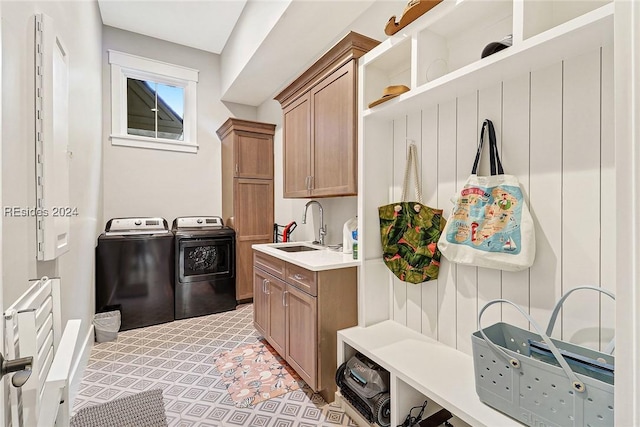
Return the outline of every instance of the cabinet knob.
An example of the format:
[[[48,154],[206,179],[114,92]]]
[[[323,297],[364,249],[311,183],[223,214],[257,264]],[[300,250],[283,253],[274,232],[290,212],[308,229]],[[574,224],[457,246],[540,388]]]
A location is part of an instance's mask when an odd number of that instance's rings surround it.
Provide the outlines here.
[[[235,165],[235,173],[238,174],[239,172],[239,167],[237,162]]]
[[[293,279],[298,280],[303,280],[304,278],[305,277],[299,274],[294,274],[293,277]]]
[[[285,307],[289,305],[286,302],[286,296],[288,293],[289,292],[285,290],[282,295],[282,305]]]

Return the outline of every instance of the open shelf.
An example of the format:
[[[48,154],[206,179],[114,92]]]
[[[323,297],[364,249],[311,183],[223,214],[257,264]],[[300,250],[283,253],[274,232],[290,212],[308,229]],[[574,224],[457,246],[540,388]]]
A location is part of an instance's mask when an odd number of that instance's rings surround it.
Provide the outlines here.
[[[400,424],[410,405],[423,397],[448,410],[462,422],[474,426],[520,426],[521,424],[481,402],[475,391],[475,377],[472,357],[389,320],[367,327],[356,327],[338,331],[338,348],[339,358],[345,360],[357,350],[390,372],[392,377],[391,391],[392,417],[392,425]]]
[[[358,410],[347,401],[342,395],[340,391],[335,392],[335,398],[334,402],[346,413],[346,415],[360,427],[374,427],[379,426],[375,423],[370,423],[360,414]]]
[[[453,98],[532,70],[539,69],[551,64],[601,46],[613,43],[613,19],[614,5],[610,3],[530,38],[518,44],[455,70],[433,81],[425,83],[398,97],[363,112],[363,118],[392,119],[413,110],[433,105],[444,100]]]
[[[416,62],[416,87],[425,84],[476,61],[480,58],[482,50],[488,43],[500,40],[513,33],[513,6],[511,1],[479,2],[473,2],[465,1],[451,13],[416,34],[415,39],[417,55]]]
[[[563,23],[590,12],[607,4],[612,3],[612,0],[591,0],[589,1],[527,1],[523,2],[523,15],[526,19],[523,20],[523,40],[528,39]]]
[[[366,65],[365,82],[365,106],[382,96],[384,88],[391,85],[404,85],[411,88],[411,38],[396,38],[392,49],[387,49],[377,56]]]
[[[414,388],[401,379],[394,376],[395,382],[391,385],[397,390],[396,394],[397,398],[395,402],[395,408],[391,408],[397,415],[397,422],[391,425],[400,425],[405,419],[412,408],[421,406],[425,400],[428,402],[422,417],[423,420],[443,409],[442,407]],[[455,427],[471,427],[455,415],[448,422]],[[412,414],[414,416],[417,414],[418,410],[414,410]]]

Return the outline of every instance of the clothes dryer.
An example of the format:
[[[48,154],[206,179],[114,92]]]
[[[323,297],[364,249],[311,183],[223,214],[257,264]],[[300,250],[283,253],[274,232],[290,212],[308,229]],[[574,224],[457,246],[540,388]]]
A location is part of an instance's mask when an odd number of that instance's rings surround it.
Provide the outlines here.
[[[175,319],[181,319],[227,311],[236,309],[235,272],[236,268],[235,253],[235,232],[232,228],[224,226],[222,218],[214,216],[207,217],[181,217],[174,220],[172,228],[175,236]]]

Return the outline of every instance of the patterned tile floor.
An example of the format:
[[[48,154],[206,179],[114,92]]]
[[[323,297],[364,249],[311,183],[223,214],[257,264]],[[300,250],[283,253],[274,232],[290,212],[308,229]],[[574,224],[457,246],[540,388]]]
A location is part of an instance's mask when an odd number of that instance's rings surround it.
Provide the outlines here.
[[[328,404],[308,387],[262,402],[252,408],[237,408],[227,393],[223,382],[214,365],[214,356],[221,352],[256,341],[259,337],[252,325],[252,305],[243,305],[234,311],[173,322],[119,333],[117,341],[94,345],[91,356],[74,403],[74,412],[85,406],[93,405],[154,388],[162,388],[169,427],[201,426],[300,427],[356,426],[336,404]]]

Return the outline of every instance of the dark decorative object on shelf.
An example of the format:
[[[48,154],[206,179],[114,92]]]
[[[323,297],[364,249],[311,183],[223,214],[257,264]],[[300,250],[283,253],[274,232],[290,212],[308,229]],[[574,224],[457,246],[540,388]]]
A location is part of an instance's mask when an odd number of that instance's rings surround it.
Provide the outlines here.
[[[492,42],[486,45],[482,51],[481,58],[484,58],[504,49],[508,47],[512,46],[513,39],[513,35],[509,35],[504,38],[498,42]]]

